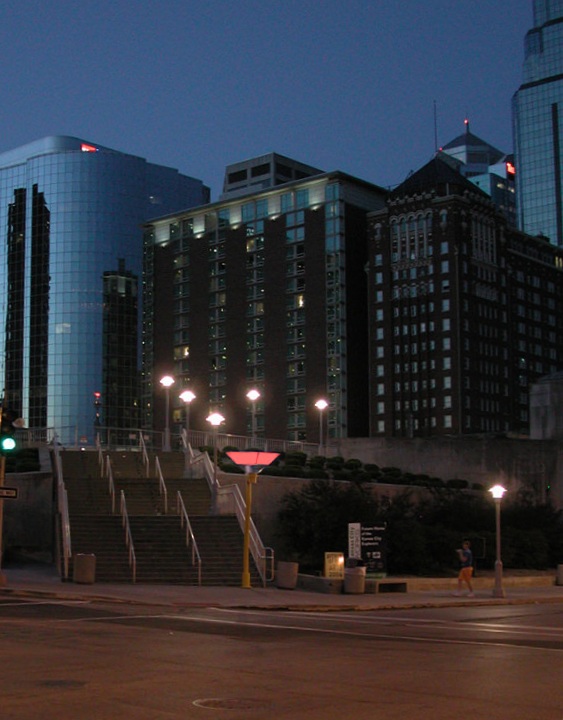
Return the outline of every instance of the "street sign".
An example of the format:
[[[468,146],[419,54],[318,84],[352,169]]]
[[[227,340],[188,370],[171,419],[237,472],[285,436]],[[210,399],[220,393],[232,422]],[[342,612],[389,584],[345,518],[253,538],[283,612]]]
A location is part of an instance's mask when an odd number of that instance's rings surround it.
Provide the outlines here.
[[[18,489],[16,488],[4,487],[0,487],[0,499],[17,499],[18,493]]]

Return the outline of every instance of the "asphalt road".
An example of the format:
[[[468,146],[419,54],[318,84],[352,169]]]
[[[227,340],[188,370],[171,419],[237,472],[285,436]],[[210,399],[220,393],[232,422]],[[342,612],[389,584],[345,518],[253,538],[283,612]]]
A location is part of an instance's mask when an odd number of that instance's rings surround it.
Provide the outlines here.
[[[260,718],[389,720],[411,718],[418,720],[563,720],[563,606],[559,604],[457,607],[439,609],[317,613],[205,608],[174,609],[120,604],[49,600],[29,601],[14,598],[0,601],[0,717],[4,720],[169,720],[199,718]]]

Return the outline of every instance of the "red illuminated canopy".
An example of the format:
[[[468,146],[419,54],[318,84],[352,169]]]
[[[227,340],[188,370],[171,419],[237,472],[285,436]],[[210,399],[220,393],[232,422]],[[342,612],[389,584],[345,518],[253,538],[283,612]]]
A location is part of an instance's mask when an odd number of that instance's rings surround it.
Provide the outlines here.
[[[94,146],[85,143],[81,143],[81,151],[84,152],[97,152],[97,148]]]
[[[231,460],[236,464],[240,466],[269,466],[279,455],[279,453],[254,451],[231,451],[226,453]]]

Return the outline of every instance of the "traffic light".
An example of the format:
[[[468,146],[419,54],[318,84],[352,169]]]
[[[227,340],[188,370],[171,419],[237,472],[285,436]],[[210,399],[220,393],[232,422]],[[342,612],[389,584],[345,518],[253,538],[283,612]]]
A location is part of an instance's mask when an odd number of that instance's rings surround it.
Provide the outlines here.
[[[17,443],[14,436],[15,432],[14,421],[17,419],[15,414],[11,409],[1,407],[0,412],[1,412],[0,423],[0,454],[4,455],[8,455],[17,450]]]

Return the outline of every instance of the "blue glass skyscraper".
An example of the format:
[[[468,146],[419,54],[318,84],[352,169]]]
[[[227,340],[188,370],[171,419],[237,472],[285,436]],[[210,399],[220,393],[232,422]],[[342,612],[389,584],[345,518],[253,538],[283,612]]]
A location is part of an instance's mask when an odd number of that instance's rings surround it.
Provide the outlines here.
[[[74,137],[56,136],[42,139],[0,155],[0,365],[0,379],[7,404],[23,417],[30,428],[54,428],[65,442],[92,441],[96,411],[93,394],[102,390],[104,273],[113,272],[119,266],[141,278],[143,249],[141,224],[149,218],[209,201],[209,190],[200,181],[180,174],[174,169],[149,163],[145,159],[108,149]],[[101,398],[103,423],[103,408],[111,403],[111,398]]]
[[[563,8],[563,0],[533,0],[534,26],[526,35],[523,83],[513,97],[513,107],[518,223],[520,229],[529,234],[547,236],[553,244],[563,245]]]

